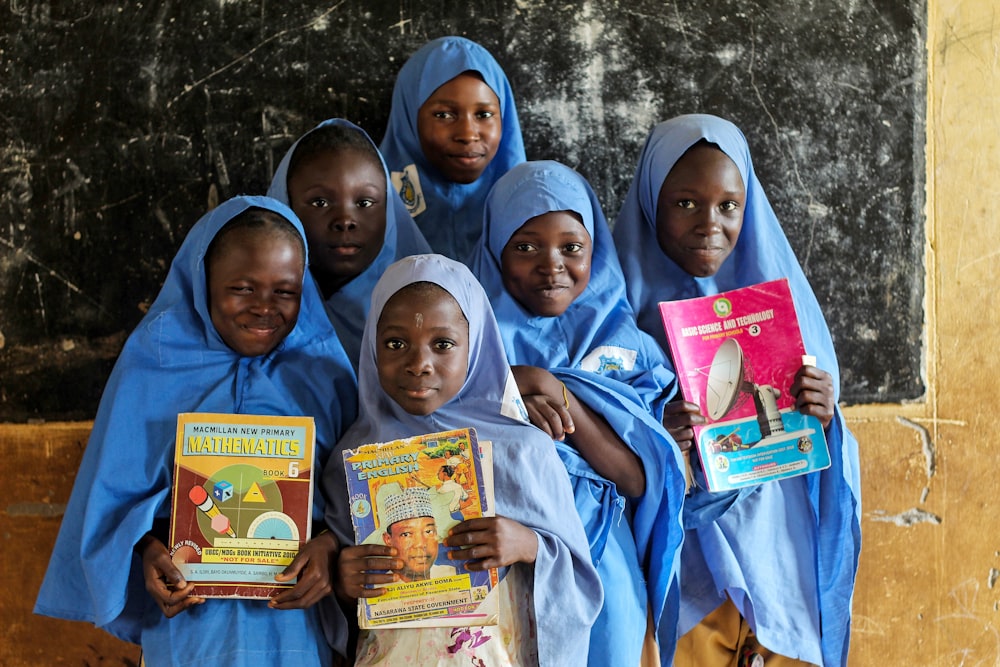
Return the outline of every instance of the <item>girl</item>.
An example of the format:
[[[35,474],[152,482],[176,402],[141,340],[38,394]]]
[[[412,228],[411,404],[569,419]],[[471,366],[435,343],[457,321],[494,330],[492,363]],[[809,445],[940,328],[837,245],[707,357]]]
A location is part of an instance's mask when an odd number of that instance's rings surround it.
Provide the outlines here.
[[[756,177],[745,138],[732,123],[710,115],[688,115],[655,126],[643,150],[637,171],[613,232],[639,324],[668,350],[656,302],[712,294],[782,277],[789,279],[806,350],[817,357],[819,367],[803,366],[792,389],[799,410],[822,420],[834,464],[822,472],[760,485],[734,494],[694,493],[684,515],[687,535],[683,551],[681,632],[688,632],[678,647],[677,665],[734,665],[738,654],[766,656],[768,665],[799,664],[845,665],[847,661],[851,603],[860,545],[860,492],[857,444],[836,404],[839,388],[838,365],[827,326],[814,295]],[[705,422],[696,405],[680,401],[669,406],[667,423],[679,441],[692,439],[691,425]]]
[[[356,415],[355,376],[310,280],[303,280],[306,258],[303,229],[286,206],[266,197],[237,197],[207,214],[191,229],[176,256],[156,301],[126,343],[107,384],[35,610],[39,614],[90,622],[127,641],[141,643],[146,664],[329,665],[333,657],[323,632],[316,603],[330,591],[329,566],[338,545],[329,532],[309,540],[280,578],[300,577],[295,587],[264,601],[195,598],[165,548],[177,413],[210,412],[314,416],[316,425],[317,463],[321,465],[346,424]],[[324,512],[323,496],[316,493],[314,512]]]
[[[679,452],[653,412],[661,413],[664,399],[676,393],[675,379],[656,343],[638,329],[624,293],[624,282],[601,208],[588,184],[579,174],[555,161],[521,163],[500,179],[487,199],[483,241],[471,264],[495,307],[505,348],[532,421],[551,436],[574,484],[576,506],[590,539],[591,553],[605,587],[605,604],[590,637],[590,665],[638,665],[643,656],[648,616],[659,633],[663,660],[668,665],[673,649],[677,609],[676,568],[682,534],[679,518],[684,489]],[[646,651],[646,663],[655,661],[655,652]]]
[[[429,252],[430,248],[389,183],[388,171],[375,145],[362,129],[342,118],[325,121],[296,141],[286,153],[275,172],[268,194],[291,207],[303,224],[311,255],[310,272],[321,290],[329,317],[352,363],[357,367],[361,336],[373,286],[388,265],[401,257]]]
[[[513,166],[525,160],[525,152],[512,91],[503,70],[482,46],[461,37],[443,37],[430,42],[415,53],[401,69],[395,84],[387,130],[381,145],[395,187],[434,251],[464,261],[478,242],[485,198],[495,181]]]
[[[579,520],[562,512],[572,501],[569,482],[548,438],[522,420],[522,410],[490,306],[477,282],[463,265],[438,255],[408,257],[389,267],[376,287],[363,339],[359,386],[365,410],[337,446],[337,452],[365,444],[474,425],[480,439],[492,441],[497,517],[467,520],[451,530],[443,546],[472,548],[450,551],[456,567],[474,571],[495,567],[509,568],[500,586],[507,589],[501,597],[500,625],[475,628],[476,641],[463,641],[470,632],[454,632],[449,628],[378,630],[362,635],[356,664],[485,665],[580,665],[586,662],[588,632],[602,601],[601,586],[590,560],[586,538]],[[385,584],[404,567],[389,546],[368,545],[344,548],[340,555],[337,591],[346,600],[380,595]],[[340,539],[354,541],[347,502],[328,505],[327,520]],[[323,477],[330,498],[347,500],[346,476],[332,465]]]

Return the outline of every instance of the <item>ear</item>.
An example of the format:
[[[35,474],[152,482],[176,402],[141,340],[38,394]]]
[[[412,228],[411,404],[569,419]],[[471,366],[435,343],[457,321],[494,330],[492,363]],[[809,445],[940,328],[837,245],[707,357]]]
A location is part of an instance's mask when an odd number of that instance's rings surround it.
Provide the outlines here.
[[[383,531],[382,537],[384,542],[386,546],[391,546],[390,536],[388,532],[388,531],[384,532]]]

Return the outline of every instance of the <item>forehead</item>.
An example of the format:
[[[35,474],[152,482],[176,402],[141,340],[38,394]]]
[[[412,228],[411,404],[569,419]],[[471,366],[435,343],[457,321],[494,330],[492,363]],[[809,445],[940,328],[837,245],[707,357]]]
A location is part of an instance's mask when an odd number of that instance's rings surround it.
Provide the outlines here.
[[[718,147],[710,144],[698,143],[687,150],[677,161],[670,170],[665,179],[664,184],[668,182],[681,182],[685,185],[706,185],[717,184],[732,189],[743,189],[743,178],[736,163],[722,150]]]
[[[417,313],[423,314],[425,322],[432,316],[439,316],[442,321],[433,323],[434,326],[453,326],[467,331],[468,327],[465,315],[456,299],[445,289],[433,283],[413,283],[402,288],[390,297],[383,308],[379,321],[379,326],[398,325],[409,322]]]
[[[511,234],[514,235],[520,234],[537,236],[545,234],[574,235],[582,235],[589,238],[590,235],[582,221],[581,217],[577,212],[569,210],[562,210],[558,211],[551,211],[532,217]]]
[[[499,99],[495,92],[485,81],[479,73],[471,70],[459,74],[441,85],[429,95],[425,103],[484,104],[490,104],[499,105]]]
[[[342,146],[327,148],[307,157],[297,164],[289,177],[289,182],[297,182],[311,176],[325,176],[331,174],[345,174],[352,175],[356,172],[364,172],[364,177],[373,178],[376,173],[379,181],[384,181],[384,175],[382,165],[376,156],[368,152],[352,146]]]
[[[255,265],[248,265],[234,255],[254,255],[272,263],[304,263],[303,244],[297,237],[297,233],[293,228],[283,229],[273,225],[254,227],[242,227],[228,231],[217,239],[217,247],[206,256],[206,267],[210,267],[238,264],[249,272]]]

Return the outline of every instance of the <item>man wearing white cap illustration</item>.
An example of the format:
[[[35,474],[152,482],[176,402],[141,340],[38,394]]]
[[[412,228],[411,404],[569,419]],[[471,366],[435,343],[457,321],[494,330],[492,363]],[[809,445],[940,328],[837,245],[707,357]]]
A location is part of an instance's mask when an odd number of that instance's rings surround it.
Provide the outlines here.
[[[412,487],[384,498],[384,520],[386,528],[383,538],[386,546],[395,547],[405,566],[396,574],[400,581],[408,582],[455,575],[456,571],[453,566],[435,565],[439,547],[439,538],[429,492],[427,488]]]

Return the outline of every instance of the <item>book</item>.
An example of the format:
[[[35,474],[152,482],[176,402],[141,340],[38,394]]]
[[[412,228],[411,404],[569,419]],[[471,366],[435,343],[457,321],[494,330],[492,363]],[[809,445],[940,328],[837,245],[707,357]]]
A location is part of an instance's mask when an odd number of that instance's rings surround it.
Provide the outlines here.
[[[441,542],[451,528],[464,520],[495,515],[493,494],[491,449],[488,442],[479,442],[473,427],[365,445],[343,452],[353,526],[357,544],[383,544],[396,547],[405,566],[381,596],[358,600],[358,617],[360,628],[441,627],[496,625],[498,617],[497,569],[471,573],[463,569],[461,561],[450,561]]]
[[[290,588],[296,581],[276,582],[273,577],[284,570],[310,536],[312,523],[315,428],[312,417],[263,416],[242,414],[184,413],[178,415],[170,523],[169,553],[187,581],[196,583],[193,595],[206,597],[269,598],[282,589]]]
[[[804,364],[815,365],[815,359],[806,354],[787,278],[779,279],[714,295],[658,304],[683,396],[699,406],[708,423],[694,427],[695,444],[709,491],[723,491],[813,472],[830,466],[830,455],[820,420],[796,411],[790,388],[799,369]]]

